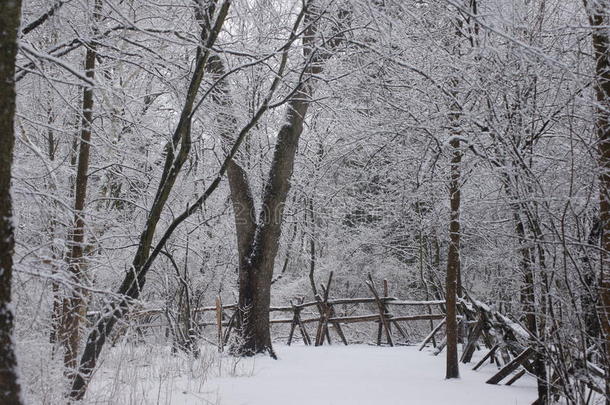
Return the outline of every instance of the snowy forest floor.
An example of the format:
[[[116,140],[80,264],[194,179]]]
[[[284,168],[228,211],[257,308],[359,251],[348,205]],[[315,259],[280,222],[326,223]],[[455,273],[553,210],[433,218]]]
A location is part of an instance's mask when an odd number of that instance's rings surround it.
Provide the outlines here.
[[[474,363],[460,366],[461,379],[457,380],[444,380],[445,353],[433,357],[430,351],[419,352],[416,346],[402,347],[382,347],[363,345],[313,347],[276,345],[278,361],[265,356],[243,359],[218,354],[212,346],[203,348],[201,357],[197,360],[171,354],[169,348],[162,349],[125,344],[110,350],[105,363],[94,378],[86,404],[114,404],[137,405],[160,404],[183,405],[205,404],[224,405],[314,405],[371,405],[375,404],[394,405],[442,405],[447,404],[490,405],[512,405],[531,404],[536,396],[535,380],[527,375],[510,387],[484,383],[497,370],[495,365],[487,364],[476,372],[471,370]],[[481,356],[480,352],[475,354],[474,361]]]

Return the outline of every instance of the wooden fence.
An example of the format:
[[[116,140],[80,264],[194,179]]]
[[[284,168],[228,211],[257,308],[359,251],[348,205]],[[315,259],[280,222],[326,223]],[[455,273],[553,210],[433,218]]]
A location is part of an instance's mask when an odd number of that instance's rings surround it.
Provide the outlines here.
[[[397,331],[403,339],[408,339],[407,329],[402,325],[406,322],[444,320],[444,300],[419,301],[405,300],[390,296],[387,280],[383,280],[381,292],[369,274],[366,284],[372,296],[366,297],[340,298],[330,299],[330,288],[332,281],[332,271],[327,282],[321,285],[322,294],[316,295],[314,300],[306,301],[302,298],[296,302],[292,301],[287,305],[270,307],[270,325],[284,324],[290,326],[287,342],[288,346],[292,343],[297,329],[304,344],[319,346],[326,342],[331,343],[331,327],[342,343],[348,346],[349,342],[342,326],[358,323],[373,323],[377,325],[377,344],[380,345],[384,342],[391,346],[395,345],[393,330]],[[217,344],[221,352],[228,342],[237,324],[238,307],[236,303],[223,305],[222,300],[218,297],[215,305],[195,308],[191,308],[192,314],[215,313],[214,320],[195,322],[198,327],[215,326]],[[345,305],[359,306],[370,304],[375,308],[374,312],[351,315],[339,315],[338,306]],[[162,309],[146,309],[130,313],[130,319],[149,319],[153,317],[166,315],[166,310]],[[426,309],[426,313],[407,315],[393,315],[393,308],[416,307]],[[316,324],[315,336],[311,337],[306,327],[307,324]],[[138,328],[163,326],[163,324],[139,323]],[[431,308],[437,308],[434,312]]]
[[[319,346],[331,341],[330,328],[334,330],[343,344],[348,345],[348,340],[343,330],[343,326],[356,323],[374,323],[377,327],[376,343],[380,346],[384,341],[390,346],[395,346],[394,329],[407,341],[408,337],[404,322],[429,320],[431,331],[418,346],[420,351],[430,343],[435,347],[434,354],[440,354],[446,345],[446,337],[436,342],[435,338],[443,329],[445,322],[445,300],[419,301],[403,300],[389,295],[388,283],[384,279],[381,292],[370,275],[365,282],[372,296],[365,297],[329,299],[332,276],[332,272],[326,284],[321,285],[322,294],[316,295],[314,300],[306,301],[302,298],[296,302],[291,301],[289,305],[270,307],[270,324],[290,324],[287,345],[291,344],[298,329],[305,345]],[[547,365],[552,363],[533,335],[519,323],[466,294],[458,302],[459,328],[462,332],[463,348],[460,361],[467,364],[471,361],[475,350],[482,349],[487,351],[472,369],[477,370],[488,361],[498,367],[497,373],[487,380],[487,384],[498,384],[509,377],[505,385],[511,385],[527,373],[536,375],[535,362],[536,356],[542,357]],[[224,305],[218,296],[215,305],[191,309],[194,314],[215,313],[215,321],[195,322],[199,327],[215,326],[218,349],[222,351],[236,326],[239,310],[237,304]],[[568,378],[574,378],[591,390],[602,393],[603,369],[576,354],[570,354],[575,359]],[[551,368],[549,378],[550,393],[557,399],[559,395],[564,377],[558,369]],[[339,305],[374,306],[374,312],[351,315],[338,315]],[[150,319],[157,315],[167,315],[167,309],[149,309],[130,313],[130,319]],[[400,307],[412,307],[425,308],[427,313],[394,316],[392,310]],[[314,340],[309,334],[306,324],[316,324]],[[138,327],[163,326],[140,322]],[[433,320],[441,321],[433,325]]]
[[[297,328],[305,345],[321,346],[326,341],[331,344],[329,327],[333,328],[343,344],[348,345],[348,341],[342,327],[346,324],[373,322],[378,324],[377,344],[381,346],[384,335],[387,344],[391,346],[395,344],[392,331],[393,326],[404,339],[408,338],[407,334],[400,322],[423,320],[437,320],[444,319],[445,315],[442,311],[445,300],[427,301],[408,301],[389,296],[388,283],[384,279],[383,286],[383,294],[380,294],[370,275],[366,283],[372,295],[371,297],[329,299],[329,288],[332,278],[332,272],[328,282],[322,289],[324,294],[317,295],[315,300],[306,302],[302,299],[297,303],[292,302],[286,306],[271,306],[270,312],[291,314],[287,317],[271,317],[270,324],[291,324],[287,344],[291,344]],[[223,305],[218,298],[216,307],[203,307],[199,311],[216,311],[216,325],[218,329],[219,345],[221,349],[226,344],[235,325],[237,310],[237,304]],[[397,307],[418,306],[423,307],[441,306],[440,310],[436,313],[401,316],[394,316],[390,310],[392,306]],[[346,316],[337,316],[336,305],[357,305],[359,304],[374,304],[377,312]],[[315,338],[313,342],[305,326],[310,323],[317,323]],[[308,308],[316,309],[317,315],[304,317],[302,311]],[[227,321],[223,321],[225,311],[234,311]],[[212,323],[205,323],[202,325],[212,325]],[[225,333],[221,332],[225,327]]]

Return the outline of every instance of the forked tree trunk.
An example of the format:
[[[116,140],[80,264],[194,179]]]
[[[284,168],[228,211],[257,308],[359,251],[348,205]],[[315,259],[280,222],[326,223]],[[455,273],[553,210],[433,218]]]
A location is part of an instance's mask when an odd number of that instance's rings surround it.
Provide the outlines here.
[[[21,0],[0,1],[0,405],[18,405],[22,404],[13,339],[13,327],[14,317],[11,305],[11,288],[13,264],[14,234],[12,211],[12,201],[10,193],[12,158],[15,138],[14,133],[15,98],[15,63],[17,51],[17,33],[20,25],[21,5]]]
[[[241,353],[248,354],[267,352],[274,356],[271,342],[269,322],[270,291],[274,265],[279,245],[284,205],[290,188],[290,184],[298,142],[303,130],[304,119],[308,109],[312,91],[311,83],[304,83],[287,106],[286,122],[279,132],[269,173],[269,178],[264,189],[263,204],[253,242],[241,269],[240,284],[240,293],[239,302],[242,315],[241,335]]]
[[[315,76],[321,74],[323,65],[330,53],[319,54],[320,50],[316,48],[318,22],[321,10],[316,6],[314,1],[307,1],[302,11],[308,24],[303,33],[303,53],[306,65],[302,79],[288,103],[284,123],[278,134],[268,178],[263,191],[262,207],[251,246],[240,270],[240,285],[239,308],[242,320],[240,354],[247,355],[266,352],[275,357],[271,342],[269,318],[270,297],[273,271],[280,240],[284,206],[289,190],[296,152],[307,112],[309,108],[314,89],[312,83]],[[325,44],[328,50],[334,48],[343,38],[339,34]],[[350,12],[343,10],[338,13],[341,18],[347,17]]]
[[[597,104],[595,129],[597,134],[599,153],[599,192],[602,248],[601,259],[601,269],[599,285],[599,293],[600,303],[598,307],[599,317],[602,324],[602,331],[604,336],[605,352],[606,388],[606,404],[610,404],[610,59],[610,35],[607,27],[610,22],[610,0],[583,0],[592,28],[592,43],[594,52],[596,80],[594,85]]]
[[[457,305],[458,283],[458,278],[460,274],[460,235],[461,169],[462,152],[460,149],[460,142],[458,138],[454,138],[449,142],[452,149],[452,156],[450,170],[450,182],[449,186],[450,206],[450,215],[449,234],[450,240],[448,250],[446,281],[446,328],[447,344],[446,367],[446,379],[459,378],[458,343]]]
[[[85,291],[78,286],[84,281],[84,264],[83,259],[85,226],[84,213],[87,191],[89,163],[94,101],[93,96],[93,85],[88,85],[83,89],[81,133],[74,193],[74,222],[69,239],[69,250],[66,258],[70,280],[72,284],[70,293],[63,300],[60,332],[59,335],[61,343],[64,348],[64,364],[67,375],[72,376],[76,368],[81,333],[80,329],[81,321],[85,314],[86,306],[84,296]],[[87,44],[87,49],[85,59],[85,73],[92,83],[95,77],[95,69],[97,54],[95,41]],[[95,0],[93,12],[93,34],[97,32],[96,24],[100,19],[102,4],[101,0]]]
[[[274,356],[271,344],[269,325],[270,292],[274,265],[278,250],[283,216],[283,210],[289,190],[296,152],[313,89],[311,84],[312,76],[321,72],[320,63],[322,58],[316,56],[312,46],[315,36],[315,27],[312,15],[308,14],[308,8],[311,2],[307,1],[293,29],[295,33],[302,15],[309,19],[310,25],[306,27],[303,39],[304,45],[304,55],[308,59],[305,71],[305,77],[289,100],[286,115],[286,123],[280,130],[278,135],[268,179],[263,192],[262,208],[257,221],[254,215],[255,210],[250,184],[245,170],[234,160],[229,163],[227,171],[235,219],[239,260],[239,312],[238,321],[241,338],[234,350],[237,354],[248,355],[267,352]],[[222,78],[226,73],[221,60],[215,56],[208,67],[221,80],[214,95],[216,103],[223,109],[220,118],[222,139],[230,142],[235,126],[236,120],[232,113],[232,103],[227,85]]]

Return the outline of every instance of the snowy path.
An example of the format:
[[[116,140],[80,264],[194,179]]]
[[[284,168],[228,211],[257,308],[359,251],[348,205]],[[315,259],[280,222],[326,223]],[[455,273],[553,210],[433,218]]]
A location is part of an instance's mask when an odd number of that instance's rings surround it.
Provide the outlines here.
[[[520,405],[531,404],[536,396],[534,379],[524,377],[511,387],[489,385],[484,382],[497,369],[492,365],[486,365],[477,372],[471,371],[472,365],[460,365],[461,380],[444,381],[444,353],[436,357],[427,352],[418,352],[416,347],[380,347],[363,345],[343,346],[334,345],[321,347],[283,346],[275,347],[281,360],[275,361],[265,357],[256,357],[252,363],[238,364],[245,376],[214,378],[207,382],[207,392],[211,403],[226,405],[405,405]]]

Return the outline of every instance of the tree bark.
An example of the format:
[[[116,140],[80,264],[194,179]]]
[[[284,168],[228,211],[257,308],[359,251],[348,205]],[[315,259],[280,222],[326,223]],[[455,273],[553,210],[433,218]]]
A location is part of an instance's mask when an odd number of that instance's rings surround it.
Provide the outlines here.
[[[315,282],[316,256],[315,244],[315,237],[316,233],[315,230],[316,226],[314,208],[313,197],[307,198],[308,205],[308,209],[310,216],[310,230],[311,234],[309,239],[310,249],[310,258],[309,279],[312,290],[313,295],[315,298],[318,294]]]
[[[11,288],[13,264],[14,234],[10,189],[14,142],[15,90],[15,63],[17,51],[17,33],[20,25],[21,5],[21,0],[0,1],[0,181],[0,405],[18,405],[22,404],[13,337],[14,319],[11,304]]]
[[[240,330],[241,340],[238,352],[243,355],[251,355],[265,352],[275,357],[271,343],[269,317],[270,295],[274,265],[278,250],[282,224],[284,206],[289,190],[298,143],[303,130],[304,121],[310,105],[313,89],[312,83],[314,76],[321,73],[324,60],[328,58],[330,54],[319,55],[316,51],[314,43],[317,38],[317,8],[308,0],[302,11],[308,24],[303,33],[303,54],[305,58],[305,68],[303,76],[294,93],[288,101],[285,120],[278,134],[268,178],[263,190],[262,207],[255,230],[254,237],[240,269],[239,309],[242,322]],[[331,42],[330,47],[336,46],[336,42]]]
[[[242,353],[247,354],[267,352],[274,356],[271,342],[269,322],[270,290],[274,264],[279,245],[284,205],[290,188],[290,184],[298,142],[303,130],[304,119],[308,109],[312,90],[310,83],[304,83],[287,106],[286,122],[279,132],[276,143],[268,180],[265,186],[261,211],[253,242],[242,270],[246,283],[240,286],[240,310],[242,314]]]
[[[229,184],[231,201],[233,206],[238,252],[238,276],[240,292],[239,297],[245,296],[245,292],[240,291],[249,284],[248,273],[244,272],[246,255],[253,241],[256,228],[256,223],[254,201],[247,173],[235,159],[231,159],[227,167],[227,177]],[[232,144],[234,135],[237,131],[237,120],[233,114],[232,106],[233,106],[227,82],[221,78],[226,74],[224,65],[218,56],[212,56],[208,68],[220,81],[216,87],[216,91],[212,94],[214,101],[222,108],[219,119],[221,137],[226,146]],[[241,315],[236,318],[238,329],[242,323]]]
[[[600,302],[598,308],[599,318],[602,324],[605,349],[606,393],[606,404],[610,404],[610,59],[610,35],[607,27],[610,22],[610,1],[606,0],[591,1],[590,5],[584,0],[584,4],[592,27],[592,40],[595,62],[595,94],[597,103],[595,129],[598,138],[599,160],[599,195],[601,230],[601,242],[602,246],[600,280],[598,285]]]
[[[80,328],[81,320],[85,314],[86,306],[84,296],[85,291],[78,286],[84,281],[83,271],[84,267],[83,259],[85,226],[84,213],[87,191],[89,163],[94,101],[92,86],[86,86],[83,91],[81,133],[74,193],[74,223],[69,240],[69,249],[66,259],[69,274],[72,285],[71,291],[63,301],[60,333],[59,334],[61,343],[64,348],[64,365],[68,376],[72,376],[76,368],[81,333]],[[87,44],[85,60],[85,74],[93,83],[95,76],[95,69],[97,54],[95,41]],[[102,4],[101,0],[95,0],[93,12],[93,22],[92,33],[97,34],[96,24],[100,19]]]
[[[460,142],[456,137],[449,142],[452,149],[452,156],[450,170],[450,182],[449,186],[450,200],[450,218],[449,233],[450,239],[448,251],[446,282],[446,329],[447,341],[446,374],[446,379],[459,378],[458,345],[458,336],[457,309],[458,279],[460,272],[460,214],[461,192],[460,184],[462,152],[459,148]]]

